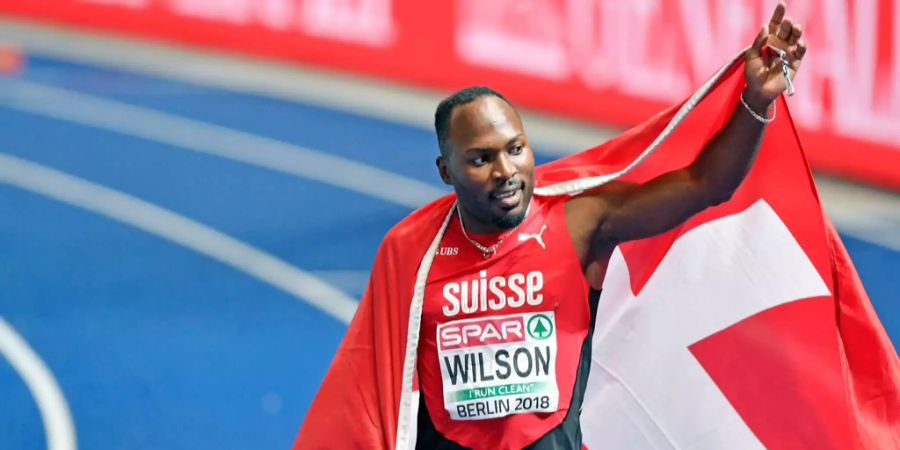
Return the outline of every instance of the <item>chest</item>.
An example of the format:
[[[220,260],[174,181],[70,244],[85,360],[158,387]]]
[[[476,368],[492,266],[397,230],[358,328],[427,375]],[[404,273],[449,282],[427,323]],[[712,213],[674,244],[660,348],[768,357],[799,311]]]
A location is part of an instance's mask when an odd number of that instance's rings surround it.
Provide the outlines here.
[[[522,313],[561,310],[580,315],[587,286],[577,252],[568,233],[562,206],[542,204],[535,208],[520,226],[504,237],[495,254],[486,258],[483,252],[470,243],[462,233],[458,220],[451,222],[436,254],[426,285],[423,320],[427,326],[455,320]],[[494,242],[483,242],[490,246]]]
[[[563,417],[570,400],[581,349],[589,327],[590,311],[587,296],[589,288],[566,224],[562,205],[538,204],[518,227],[503,238],[496,253],[487,257],[463,235],[457,221],[449,224],[431,268],[425,287],[418,368],[425,398],[437,427],[449,437],[457,432],[464,435],[480,427],[509,430],[535,430]],[[552,413],[553,420],[545,422],[547,413]]]

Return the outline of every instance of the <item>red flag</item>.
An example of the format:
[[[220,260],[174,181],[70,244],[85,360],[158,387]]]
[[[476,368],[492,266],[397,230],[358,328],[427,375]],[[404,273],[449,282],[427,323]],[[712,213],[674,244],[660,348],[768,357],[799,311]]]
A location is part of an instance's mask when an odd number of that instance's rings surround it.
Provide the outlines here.
[[[900,448],[900,360],[875,315],[839,238],[824,215],[784,99],[777,100],[778,118],[768,126],[755,165],[731,200],[702,212],[668,233],[621,245],[610,260],[593,339],[593,362],[582,414],[582,427],[587,448]],[[294,448],[409,448],[414,445],[417,399],[414,374],[422,296],[415,287],[423,283],[454,199],[451,194],[413,213],[389,232],[377,254],[368,289],[300,430]],[[743,84],[742,64],[731,64],[684,104],[663,112],[605,144],[537,168],[537,195],[566,195],[618,178],[641,182],[690,163],[736,107]]]

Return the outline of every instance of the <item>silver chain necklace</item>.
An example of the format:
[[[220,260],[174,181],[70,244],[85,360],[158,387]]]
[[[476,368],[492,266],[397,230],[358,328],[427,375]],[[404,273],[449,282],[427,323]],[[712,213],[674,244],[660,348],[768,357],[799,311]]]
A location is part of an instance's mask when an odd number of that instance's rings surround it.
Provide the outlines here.
[[[500,237],[496,243],[489,247],[483,245],[469,237],[466,231],[461,213],[461,208],[458,202],[456,208],[457,214],[462,232],[466,240],[482,252],[485,260],[496,253],[498,247],[514,230],[518,228],[519,224],[509,230]],[[530,208],[530,204],[525,215],[526,219]],[[522,221],[524,223],[524,217]]]

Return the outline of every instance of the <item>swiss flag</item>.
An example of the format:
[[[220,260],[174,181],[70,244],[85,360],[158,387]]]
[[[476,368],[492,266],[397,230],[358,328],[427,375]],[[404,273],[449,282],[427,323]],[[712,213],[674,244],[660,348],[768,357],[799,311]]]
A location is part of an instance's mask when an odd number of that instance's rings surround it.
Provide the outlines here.
[[[592,366],[581,416],[585,445],[593,449],[900,449],[900,360],[871,306],[837,234],[825,216],[783,97],[777,101],[777,119],[768,125],[756,163],[731,200],[700,213],[666,234],[621,245],[612,256],[599,305],[592,343]],[[414,448],[418,397],[415,370],[423,285],[455,199],[450,194],[414,212],[390,231],[378,251],[366,292],[295,441],[295,448]],[[740,103],[737,98],[744,85],[741,63],[731,63],[684,104],[669,109],[604,144],[538,168],[535,195],[569,195],[616,178],[640,182],[689,164]]]
[[[730,201],[702,212],[674,230],[653,238],[624,244],[614,253],[606,276],[593,339],[593,363],[581,418],[585,442],[588,448],[645,449],[668,448],[873,449],[900,448],[900,363],[862,288],[837,234],[825,217],[797,135],[783,97],[777,101],[777,119],[768,126],[754,167]],[[640,182],[689,163],[736,106],[743,83],[741,66],[736,64],[650,156],[621,178]],[[623,170],[661,133],[676,112],[674,108],[606,144],[551,164],[542,174],[545,184],[575,176],[584,179]]]

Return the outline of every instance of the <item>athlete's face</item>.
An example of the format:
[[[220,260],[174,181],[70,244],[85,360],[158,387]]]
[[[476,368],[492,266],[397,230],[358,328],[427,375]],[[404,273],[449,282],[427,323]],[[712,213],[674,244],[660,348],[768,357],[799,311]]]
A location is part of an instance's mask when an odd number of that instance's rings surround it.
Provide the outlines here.
[[[438,157],[437,163],[441,176],[445,183],[453,185],[466,220],[466,226],[476,233],[494,232],[514,227],[523,220],[534,189],[534,159],[521,120],[515,110],[500,98],[487,95],[465,104],[455,107],[451,115],[448,139],[449,151],[446,157]]]

